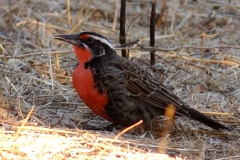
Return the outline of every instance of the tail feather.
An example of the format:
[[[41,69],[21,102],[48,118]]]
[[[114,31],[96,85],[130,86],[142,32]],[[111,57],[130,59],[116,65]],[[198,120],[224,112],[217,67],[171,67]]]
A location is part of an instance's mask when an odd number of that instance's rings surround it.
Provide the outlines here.
[[[207,116],[194,109],[193,109],[189,106],[187,106],[187,112],[186,109],[183,113],[182,109],[179,113],[177,111],[177,115],[181,115],[198,121],[214,129],[218,130],[225,129],[229,131],[231,130],[226,126],[222,124],[215,120],[214,120]]]

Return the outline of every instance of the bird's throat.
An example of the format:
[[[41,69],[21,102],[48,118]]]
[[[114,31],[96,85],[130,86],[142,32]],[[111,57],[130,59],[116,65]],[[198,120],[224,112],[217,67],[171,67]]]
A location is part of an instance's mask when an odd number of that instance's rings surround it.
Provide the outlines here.
[[[87,49],[83,47],[81,47],[74,45],[74,50],[80,64],[83,64],[89,61],[93,58],[93,56],[89,49]]]

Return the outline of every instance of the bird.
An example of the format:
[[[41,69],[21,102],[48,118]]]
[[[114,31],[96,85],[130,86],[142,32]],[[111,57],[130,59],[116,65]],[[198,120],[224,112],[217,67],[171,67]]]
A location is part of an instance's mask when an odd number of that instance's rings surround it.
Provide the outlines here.
[[[144,125],[149,125],[153,119],[160,115],[164,115],[167,106],[171,105],[175,106],[175,116],[181,116],[198,121],[215,130],[230,130],[228,127],[196,110],[188,105],[175,95],[150,73],[138,64],[124,57],[119,56],[116,52],[113,46],[107,38],[100,34],[95,32],[81,32],[78,34],[72,34],[58,35],[53,38],[71,44],[72,44],[78,63],[75,68],[72,75],[72,80],[73,86],[84,103],[96,114],[109,121],[121,126],[130,126],[141,120],[142,120]]]

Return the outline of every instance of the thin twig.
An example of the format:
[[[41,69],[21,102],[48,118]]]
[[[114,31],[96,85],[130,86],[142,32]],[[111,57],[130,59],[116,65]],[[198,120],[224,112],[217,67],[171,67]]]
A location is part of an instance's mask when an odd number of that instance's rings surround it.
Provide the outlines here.
[[[172,105],[168,105],[166,108],[165,112],[165,116],[169,118],[169,119],[165,121],[165,128],[163,132],[162,133],[162,139],[159,146],[161,146],[161,148],[159,148],[159,153],[166,153],[166,149],[168,144],[168,135],[170,131],[174,120],[176,107]]]
[[[68,24],[69,26],[71,22],[70,6],[70,0],[67,0],[67,14],[68,22],[67,20]]]
[[[121,44],[125,44],[126,42],[126,37],[125,28],[126,14],[125,16],[126,12],[126,0],[121,0],[120,16],[120,28],[119,43]],[[125,50],[122,50],[122,57],[126,57],[127,59],[127,50],[123,49]]]
[[[156,0],[153,4],[152,2],[152,8],[150,22],[150,46],[154,48],[155,42],[155,26],[156,10]],[[155,51],[153,50],[151,51],[150,52],[150,63],[151,65],[155,65]]]
[[[24,120],[21,125],[17,130],[14,136],[14,140],[15,139],[18,137],[19,133],[22,129],[25,124],[26,124],[32,113],[34,109],[34,106],[32,106],[32,108],[30,110],[28,114]]]
[[[118,11],[119,4],[119,0],[115,0],[115,7],[114,20],[112,28],[112,30],[115,30],[117,21]]]
[[[229,65],[234,66],[238,65],[239,67],[239,63],[234,62],[230,61],[218,60],[210,60],[206,59],[202,60],[203,59],[188,57],[186,56],[172,55],[167,56],[172,58],[176,57],[174,58],[182,58],[188,61],[202,62],[207,63],[219,63]]]

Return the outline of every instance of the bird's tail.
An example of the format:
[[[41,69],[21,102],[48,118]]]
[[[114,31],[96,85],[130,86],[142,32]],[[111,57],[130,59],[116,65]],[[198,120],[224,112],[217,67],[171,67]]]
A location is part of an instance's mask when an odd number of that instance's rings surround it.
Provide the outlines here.
[[[187,109],[183,111],[182,110],[179,112],[177,112],[177,115],[179,115],[187,117],[198,121],[214,129],[218,130],[225,129],[230,131],[230,129],[226,126],[220,123],[215,120],[214,120],[207,116],[194,109],[193,109],[189,106],[183,108]]]

